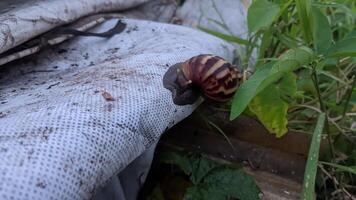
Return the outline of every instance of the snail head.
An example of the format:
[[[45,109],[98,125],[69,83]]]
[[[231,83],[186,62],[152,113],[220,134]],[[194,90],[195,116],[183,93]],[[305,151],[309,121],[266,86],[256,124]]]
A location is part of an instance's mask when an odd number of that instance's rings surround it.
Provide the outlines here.
[[[167,72],[165,74],[163,78],[163,84],[165,88],[171,91],[174,104],[179,105],[183,105],[192,104],[197,101],[200,96],[200,92],[198,88],[193,84],[192,85],[192,81],[187,79],[182,72],[182,68],[181,68],[183,63],[177,63],[169,68]]]

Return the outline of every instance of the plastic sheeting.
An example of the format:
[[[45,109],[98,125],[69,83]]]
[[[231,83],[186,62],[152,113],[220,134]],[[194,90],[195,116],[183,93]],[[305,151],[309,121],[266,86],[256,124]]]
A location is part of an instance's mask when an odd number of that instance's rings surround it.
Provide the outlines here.
[[[196,105],[180,107],[173,105],[170,92],[162,87],[162,77],[169,66],[201,53],[212,53],[223,57],[231,61],[233,57],[231,46],[223,41],[205,33],[183,27],[146,21],[125,20],[128,26],[126,31],[109,39],[95,38],[77,38],[56,48],[50,49],[30,59],[13,64],[1,73],[0,92],[0,156],[2,160],[0,164],[0,199],[89,199],[96,190],[156,142],[164,131],[190,114]],[[99,32],[109,29],[117,20],[110,20],[93,30]]]
[[[177,10],[176,15],[177,18],[182,20],[182,24],[186,26],[198,26],[229,35],[236,36],[240,38],[247,39],[249,35],[247,24],[247,9],[250,3],[250,0],[243,0],[239,1],[233,0],[226,0],[222,1],[216,0],[186,0],[182,7]],[[244,46],[234,43],[233,44],[235,47],[237,58],[242,58],[245,54],[245,50]],[[256,51],[254,51],[251,56],[249,62],[248,71],[253,71],[253,66],[256,60]],[[241,59],[236,62],[241,64]]]
[[[0,199],[121,199],[135,199],[138,190],[144,180],[150,165],[155,145],[163,132],[190,114],[197,105],[180,107],[173,104],[170,92],[163,87],[162,78],[169,66],[187,59],[198,54],[209,53],[218,55],[232,61],[234,48],[238,48],[210,35],[185,27],[146,21],[126,19],[128,26],[124,32],[109,39],[78,37],[60,45],[46,49],[40,54],[0,67],[0,158]],[[117,0],[55,1],[35,0],[29,1],[15,0],[13,5],[4,7],[0,12],[0,43],[2,52],[59,25],[75,20],[79,17],[98,12],[120,10],[145,2],[145,0],[125,1]],[[157,0],[123,13],[127,16],[166,22],[171,18],[175,8],[171,1]],[[243,36],[246,29],[245,17],[241,1],[228,0],[223,4],[219,4],[219,11],[230,14],[224,14],[224,19],[230,22],[232,32]],[[205,13],[210,12],[209,2],[188,0],[177,15],[187,20],[197,20],[194,16],[182,14],[196,13],[198,9]],[[102,32],[108,30],[117,22],[113,19],[89,31]],[[210,17],[219,21],[219,15],[213,14],[200,17],[206,23]],[[206,27],[215,30],[216,26],[209,24],[202,24]],[[0,9],[7,2],[1,0]],[[100,189],[109,182],[110,186]],[[235,8],[241,9],[237,13]]]
[[[148,1],[149,0],[129,0],[131,1],[123,0],[2,0],[0,4],[0,53],[1,53],[22,43],[38,35],[58,26],[69,23],[81,17],[91,14],[102,12],[115,11],[128,9]]]
[[[183,25],[190,26],[196,26],[198,25],[221,33],[233,35],[243,38],[247,38],[248,34],[247,21],[247,9],[242,2],[243,1],[238,2],[235,0],[224,0],[223,3],[218,0],[186,0],[182,7],[177,10],[176,17],[177,17],[183,20]]]

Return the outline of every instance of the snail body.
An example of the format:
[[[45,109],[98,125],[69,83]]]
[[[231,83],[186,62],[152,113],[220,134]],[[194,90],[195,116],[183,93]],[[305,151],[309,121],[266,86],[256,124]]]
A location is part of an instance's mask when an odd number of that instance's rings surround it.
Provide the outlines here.
[[[169,68],[163,78],[163,85],[172,92],[173,102],[178,105],[193,104],[201,95],[207,100],[215,102],[228,102],[233,96],[241,81],[242,75],[237,68],[222,58],[221,57],[208,54],[203,54],[191,58],[184,62],[175,64]]]

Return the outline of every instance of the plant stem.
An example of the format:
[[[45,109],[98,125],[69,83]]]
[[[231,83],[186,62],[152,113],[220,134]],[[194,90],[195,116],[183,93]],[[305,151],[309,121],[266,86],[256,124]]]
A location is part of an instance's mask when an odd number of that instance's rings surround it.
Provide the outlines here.
[[[334,147],[333,145],[331,136],[329,126],[329,121],[328,116],[326,110],[326,108],[321,96],[319,85],[318,85],[319,83],[315,67],[315,66],[316,65],[312,66],[312,75],[311,77],[314,84],[315,90],[316,88],[317,95],[319,102],[320,106],[320,110],[326,114],[325,129],[327,133],[329,146],[330,148],[330,153],[332,157],[333,161],[335,158],[335,154]]]
[[[273,57],[278,57],[276,56],[277,50],[278,49],[280,48],[278,48],[280,44],[279,40],[278,40],[273,48],[272,47],[273,50],[271,54],[271,55],[268,56]]]
[[[356,75],[354,75],[353,78],[353,82],[350,89],[349,89],[347,94],[346,95],[346,101],[344,105],[342,117],[346,117],[345,116],[347,110],[347,107],[351,98],[352,93],[354,86],[355,88],[356,80]]]
[[[327,96],[335,92],[340,89],[344,88],[345,86],[343,85],[341,86],[339,86],[329,90],[330,91],[325,92],[322,94],[321,95],[322,99],[323,98],[329,97]],[[317,101],[319,100],[317,99],[313,99],[315,100],[312,100],[308,102],[304,103],[307,105],[309,105],[313,104]]]
[[[250,59],[253,51],[255,47],[253,45],[249,45],[248,47],[247,45],[246,54],[244,59],[244,63],[247,63],[247,66],[243,68],[246,69],[247,69],[250,63]],[[253,35],[255,36],[252,36],[249,40],[249,42],[256,43],[258,38],[259,38],[260,34],[260,32],[258,32]]]

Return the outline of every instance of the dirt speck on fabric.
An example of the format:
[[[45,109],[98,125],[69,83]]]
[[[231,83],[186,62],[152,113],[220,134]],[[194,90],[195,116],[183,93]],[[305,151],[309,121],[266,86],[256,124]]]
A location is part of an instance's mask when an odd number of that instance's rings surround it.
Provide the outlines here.
[[[110,104],[105,105],[105,110],[109,112],[111,112],[113,108],[113,104],[110,103]]]
[[[45,182],[41,181],[37,183],[36,186],[37,187],[44,189],[46,188],[47,184]]]
[[[115,101],[115,99],[109,92],[105,91],[103,91],[102,94],[103,98],[107,101]]]

